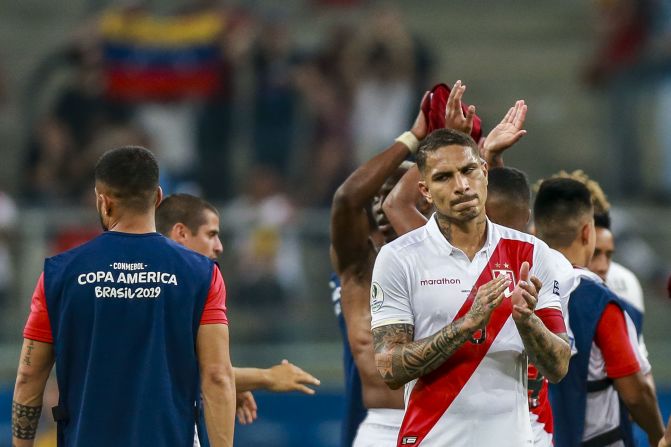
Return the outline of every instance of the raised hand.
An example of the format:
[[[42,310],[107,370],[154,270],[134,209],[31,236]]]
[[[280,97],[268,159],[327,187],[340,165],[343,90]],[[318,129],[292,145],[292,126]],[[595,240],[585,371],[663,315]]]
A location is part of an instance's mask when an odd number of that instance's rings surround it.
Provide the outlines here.
[[[523,137],[528,132],[523,129],[527,111],[527,106],[523,100],[518,100],[513,107],[510,108],[500,123],[488,134],[483,145],[483,148],[488,156],[499,156]]]
[[[420,103],[419,112],[413,125],[410,130],[419,141],[423,140],[428,134],[428,125],[427,118],[422,110],[422,107],[427,98],[430,92],[426,91]]]
[[[257,417],[257,405],[251,391],[242,392],[236,393],[236,412],[239,423],[244,425],[252,423]]]
[[[313,394],[316,392],[306,385],[320,386],[320,381],[316,378],[295,365],[284,359],[281,364],[273,366],[269,371],[270,375],[270,383],[269,390],[277,392],[300,391],[306,394]]]
[[[488,322],[494,309],[500,305],[505,296],[505,292],[511,282],[510,278],[505,275],[500,275],[479,288],[473,303],[465,317],[472,322],[479,328],[484,328]]]
[[[529,272],[530,268],[529,263],[526,261],[522,263],[519,274],[520,279],[513,292],[511,299],[513,306],[512,314],[513,320],[517,323],[523,322],[533,315],[538,299],[538,293],[542,286],[542,282],[535,276],[530,276]]]
[[[451,90],[446,103],[445,118],[445,128],[457,130],[461,131],[467,134],[471,134],[476,108],[472,105],[469,106],[465,115],[462,109],[462,104],[461,99],[466,89],[466,85],[463,84],[459,79]]]

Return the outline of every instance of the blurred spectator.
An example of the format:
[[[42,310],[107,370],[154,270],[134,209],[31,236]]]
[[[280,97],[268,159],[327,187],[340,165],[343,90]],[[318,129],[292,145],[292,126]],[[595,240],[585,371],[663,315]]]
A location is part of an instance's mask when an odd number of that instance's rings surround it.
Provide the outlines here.
[[[596,23],[598,46],[596,55],[590,59],[590,64],[587,69],[587,80],[592,86],[603,87],[606,93],[607,105],[607,144],[615,156],[607,157],[609,177],[609,189],[616,197],[635,196],[642,192],[641,156],[642,141],[638,133],[639,108],[642,90],[642,83],[636,71],[640,66],[649,35],[650,27],[649,5],[648,0],[600,0],[596,2],[599,19]]]
[[[384,147],[398,135],[400,129],[407,127],[410,117],[410,112],[415,102],[415,47],[412,37],[406,28],[398,11],[390,8],[373,10],[368,19],[367,26],[361,28],[359,35],[351,42],[344,62],[347,67],[348,77],[353,93],[353,109],[351,119],[355,150],[356,162],[361,163],[375,155],[380,148]]]
[[[75,69],[71,79],[55,102],[53,113],[54,117],[63,124],[72,141],[73,146],[77,153],[88,144],[96,133],[108,123],[127,120],[129,112],[120,105],[108,100],[105,94],[105,82],[101,49],[95,40],[83,40],[74,48],[67,52],[66,60]]]
[[[273,14],[273,19],[268,18],[263,22],[258,39],[252,51],[252,63],[255,82],[254,89],[252,136],[253,136],[253,163],[270,166],[281,175],[286,177],[293,159],[292,152],[296,132],[295,119],[298,96],[293,81],[294,72],[297,55],[292,44],[287,22],[282,18],[278,18],[278,14]]]
[[[301,297],[305,284],[299,243],[296,232],[293,227],[295,210],[291,201],[283,191],[281,176],[270,168],[262,166],[252,168],[249,174],[249,183],[244,194],[232,202],[227,208],[231,212],[227,213],[233,233],[233,248],[235,253],[238,284],[233,284],[237,308],[251,310],[250,317],[259,319],[259,324],[254,324],[254,336],[264,340],[271,334],[275,340],[282,322],[275,316],[287,313],[288,303]]]
[[[0,309],[6,309],[9,302],[9,297],[12,290],[14,274],[13,270],[12,259],[10,255],[10,244],[13,239],[16,228],[18,217],[18,209],[13,199],[5,192],[0,189]]]
[[[310,129],[311,133],[307,138],[309,149],[304,155],[303,164],[296,170],[298,174],[294,180],[300,193],[304,205],[329,207],[336,189],[352,170],[352,142],[350,126],[351,100],[346,80],[341,62],[352,35],[351,27],[336,25],[327,36],[325,45],[310,57],[303,60],[296,70],[295,83],[308,114],[304,128]]]
[[[662,166],[660,190],[658,195],[667,203],[671,203],[671,2],[664,0],[651,0],[653,24],[652,36],[650,44],[650,59],[658,80],[654,94],[657,101],[656,140],[660,142],[662,151]]]
[[[232,174],[233,160],[232,155],[235,130],[233,126],[235,111],[239,114],[240,110],[236,110],[235,97],[236,84],[239,68],[249,53],[256,34],[256,26],[254,18],[243,10],[225,10],[220,12],[226,24],[218,40],[218,48],[219,58],[217,62],[218,84],[216,90],[205,98],[199,108],[197,118],[197,143],[199,159],[198,169],[200,184],[206,197],[218,200],[231,198],[236,191],[234,186],[235,178]]]
[[[64,124],[52,117],[47,117],[39,125],[34,133],[33,140],[29,144],[26,166],[27,173],[23,190],[25,198],[34,203],[40,204],[61,203],[71,197],[70,193],[72,189],[70,171],[71,162],[75,159],[75,152],[71,136]]]

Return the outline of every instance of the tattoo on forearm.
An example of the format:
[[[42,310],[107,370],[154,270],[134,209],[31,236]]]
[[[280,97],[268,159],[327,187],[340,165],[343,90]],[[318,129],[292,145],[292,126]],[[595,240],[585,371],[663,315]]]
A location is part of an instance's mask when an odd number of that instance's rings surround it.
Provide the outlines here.
[[[32,352],[35,347],[35,343],[34,340],[30,340],[28,345],[26,347],[27,352],[22,360],[23,364],[26,366],[32,366],[31,355],[32,357]]]
[[[518,330],[523,341],[526,350],[531,360],[542,374],[549,378],[561,379],[562,371],[570,356],[570,349],[568,339],[565,334],[555,334],[548,330],[539,318],[534,315],[530,319],[527,325],[518,326]]]
[[[42,406],[26,406],[13,401],[12,404],[12,433],[15,438],[19,439],[30,440],[35,438],[36,433],[42,409]]]
[[[459,319],[444,328],[432,336],[416,341],[412,341],[414,334],[414,326],[407,324],[396,324],[379,327],[373,330],[373,334],[376,356],[376,364],[380,373],[385,381],[396,386],[400,386],[414,379],[425,375],[435,370],[472,336],[472,332],[463,328],[463,319]]]

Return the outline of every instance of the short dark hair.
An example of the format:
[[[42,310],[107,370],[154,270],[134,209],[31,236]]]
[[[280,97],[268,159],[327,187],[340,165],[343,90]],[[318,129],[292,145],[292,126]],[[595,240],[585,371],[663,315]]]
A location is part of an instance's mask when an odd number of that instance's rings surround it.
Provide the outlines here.
[[[534,217],[538,237],[554,248],[564,248],[570,246],[575,239],[585,216],[593,217],[593,206],[589,189],[579,181],[567,178],[551,178],[541,183],[534,205]]]
[[[531,198],[531,193],[527,177],[525,173],[518,169],[510,167],[496,167],[489,170],[488,177],[488,195],[499,195],[508,201],[528,209]]]
[[[111,194],[122,202],[125,207],[135,210],[143,211],[153,206],[153,202],[156,198],[155,194],[159,186],[159,170],[158,163],[154,155],[148,149],[138,146],[127,146],[110,150],[104,153],[97,162],[94,172],[95,180],[110,188]]]
[[[602,228],[610,230],[611,228],[611,220],[610,215],[608,211],[600,212],[601,213],[595,211],[594,217],[595,223],[595,227]]]
[[[216,208],[211,204],[201,198],[188,194],[174,194],[164,198],[156,211],[156,221],[157,231],[168,237],[171,230],[175,224],[180,223],[184,224],[193,234],[197,233],[199,228],[205,223],[205,210],[210,210],[218,216],[219,214]]]
[[[415,157],[418,168],[422,172],[424,171],[428,154],[434,152],[440,148],[453,145],[460,146],[466,146],[471,148],[475,156],[479,159],[479,152],[477,144],[470,135],[464,133],[456,130],[443,128],[445,129],[438,129],[432,132],[423,140],[419,146]]]

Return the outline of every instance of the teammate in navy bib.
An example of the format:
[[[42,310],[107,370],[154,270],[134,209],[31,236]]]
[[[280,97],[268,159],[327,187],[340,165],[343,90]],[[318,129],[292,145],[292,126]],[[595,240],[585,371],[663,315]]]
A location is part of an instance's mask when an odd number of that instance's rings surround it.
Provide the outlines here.
[[[13,445],[32,445],[40,415],[45,384],[55,360],[60,398],[52,413],[58,424],[58,446],[188,446],[193,444],[196,413],[195,403],[202,388],[206,420],[211,421],[210,439],[213,446],[232,446],[235,405],[235,386],[229,356],[224,282],[214,262],[169,240],[155,231],[154,212],[162,196],[158,183],[158,165],[153,155],[144,148],[126,147],[106,152],[98,162],[95,171],[97,207],[104,233],[82,246],[48,259],[32,300],[30,316],[24,332],[24,340],[13,404]]]
[[[603,285],[600,277],[585,269],[593,256],[596,238],[592,198],[584,183],[568,178],[554,178],[541,183],[534,206],[534,212],[537,234],[551,246],[562,253],[575,267],[576,274],[580,279],[579,285],[571,294],[569,305],[569,319],[573,335],[572,345],[574,353],[565,380],[550,386],[550,396],[555,422],[554,446],[559,447],[588,446],[596,447],[603,446],[621,447],[633,445],[631,427],[627,410],[647,434],[650,445],[657,445],[663,434],[663,425],[653,388],[644,377],[651,367],[640,351],[636,327],[629,313],[633,310]]]

